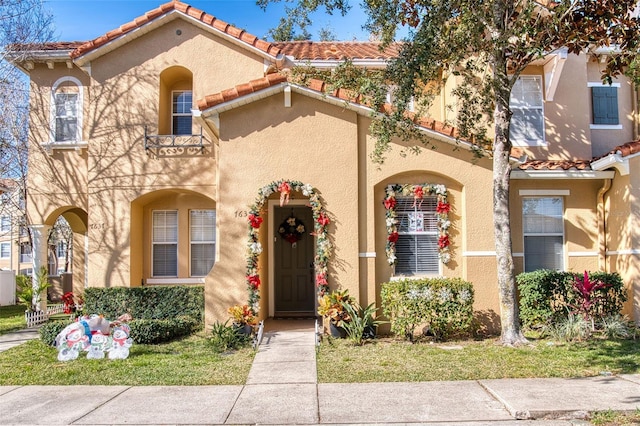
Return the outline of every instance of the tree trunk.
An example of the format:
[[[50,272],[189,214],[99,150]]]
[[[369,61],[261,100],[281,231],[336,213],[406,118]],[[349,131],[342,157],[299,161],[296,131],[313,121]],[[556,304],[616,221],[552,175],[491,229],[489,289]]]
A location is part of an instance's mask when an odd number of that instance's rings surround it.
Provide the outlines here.
[[[496,98],[494,113],[494,126],[495,136],[493,148],[493,210],[494,230],[497,264],[501,324],[501,342],[506,345],[517,345],[527,343],[521,331],[519,320],[518,306],[512,250],[512,244],[510,224],[509,192],[510,186],[510,160],[511,143],[509,137],[509,130],[511,115],[509,107],[510,92],[505,57],[499,53],[494,63],[494,77],[498,82],[494,87]]]

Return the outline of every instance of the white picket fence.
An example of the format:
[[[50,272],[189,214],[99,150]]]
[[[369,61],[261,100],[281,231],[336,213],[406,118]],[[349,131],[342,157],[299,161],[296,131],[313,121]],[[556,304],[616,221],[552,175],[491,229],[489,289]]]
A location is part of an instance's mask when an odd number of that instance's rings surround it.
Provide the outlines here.
[[[25,316],[26,324],[28,328],[41,324],[47,321],[51,315],[62,313],[64,310],[64,304],[56,304],[54,305],[48,305],[46,311],[35,311],[31,312],[29,311],[25,311]]]

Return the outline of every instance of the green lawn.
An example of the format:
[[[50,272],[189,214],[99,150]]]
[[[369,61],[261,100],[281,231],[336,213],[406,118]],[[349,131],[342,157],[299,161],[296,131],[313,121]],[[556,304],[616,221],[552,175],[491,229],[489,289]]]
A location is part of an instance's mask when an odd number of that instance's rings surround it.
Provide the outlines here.
[[[124,360],[88,360],[83,352],[76,361],[58,362],[56,348],[47,346],[38,339],[0,353],[0,385],[199,385],[224,385],[245,383],[255,352],[249,348],[226,354],[218,354],[213,351],[204,336],[200,334],[165,344],[151,345],[133,345],[128,358]]]
[[[16,305],[12,306],[4,306],[0,307],[0,335],[5,334],[9,332],[18,330],[22,329],[26,327],[25,316],[25,307],[21,305]]]
[[[595,340],[584,343],[563,344],[546,341],[532,341],[531,345],[518,348],[503,347],[492,340],[432,344],[426,343],[412,344],[396,340],[382,339],[360,346],[352,346],[345,340],[330,339],[320,346],[317,357],[318,380],[322,383],[374,382],[497,379],[495,378],[572,377],[596,376],[605,372],[616,374],[640,374],[640,340],[625,340],[617,341]]]

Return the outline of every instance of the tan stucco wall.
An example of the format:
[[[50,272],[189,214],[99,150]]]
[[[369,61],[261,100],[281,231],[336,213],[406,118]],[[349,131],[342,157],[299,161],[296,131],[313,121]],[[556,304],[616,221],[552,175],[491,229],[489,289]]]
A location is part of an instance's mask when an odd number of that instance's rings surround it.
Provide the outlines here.
[[[611,272],[618,272],[622,277],[627,287],[628,300],[623,311],[638,323],[640,322],[640,282],[638,278],[640,274],[640,267],[638,250],[640,239],[640,212],[637,207],[640,200],[640,158],[636,157],[629,160],[629,175],[622,176],[617,172],[611,188],[606,194],[606,235],[608,255],[606,269]]]
[[[358,155],[356,114],[297,94],[292,94],[292,108],[285,108],[283,94],[277,94],[247,107],[242,107],[221,115],[220,172],[221,179],[218,190],[218,225],[225,232],[220,235],[220,259],[207,283],[207,321],[226,317],[226,308],[236,303],[245,303],[247,296],[245,283],[247,230],[246,211],[258,196],[258,190],[269,183],[282,179],[296,180],[313,186],[321,196],[332,222],[329,229],[335,249],[330,268],[331,287],[349,289],[352,294],[358,294],[358,211],[357,206],[358,170],[356,166]],[[269,245],[265,239],[269,218],[267,214],[260,233],[266,250],[261,256],[261,273],[263,301],[267,301],[268,271],[266,261]],[[268,314],[263,303],[262,315]]]

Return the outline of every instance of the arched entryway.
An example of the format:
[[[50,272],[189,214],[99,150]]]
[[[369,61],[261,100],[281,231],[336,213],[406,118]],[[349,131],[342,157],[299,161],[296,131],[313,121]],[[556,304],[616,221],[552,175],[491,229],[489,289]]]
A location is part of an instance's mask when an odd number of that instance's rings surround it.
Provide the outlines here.
[[[315,316],[317,297],[329,290],[328,277],[328,264],[333,248],[328,231],[330,220],[319,194],[311,185],[293,180],[278,180],[258,189],[259,197],[250,208],[248,216],[248,249],[246,280],[249,296],[247,302],[256,315],[259,311],[263,277],[259,268],[261,256],[264,256],[260,236],[260,230],[263,225],[263,216],[270,218],[267,224],[268,240],[268,293],[269,297],[268,316]],[[298,192],[296,200],[291,193]],[[298,225],[304,228],[296,232]],[[290,219],[293,225],[287,224]],[[281,224],[284,229],[280,232]]]

